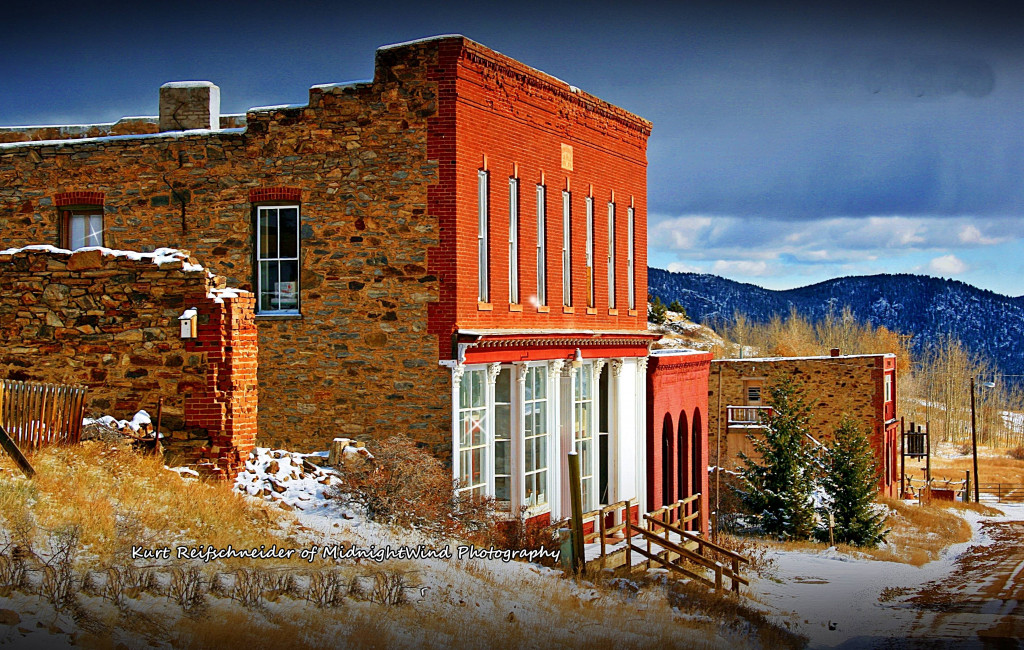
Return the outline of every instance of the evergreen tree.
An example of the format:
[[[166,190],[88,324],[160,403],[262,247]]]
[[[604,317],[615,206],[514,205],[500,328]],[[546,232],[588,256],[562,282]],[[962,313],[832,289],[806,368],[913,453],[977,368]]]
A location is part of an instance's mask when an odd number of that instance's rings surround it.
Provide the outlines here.
[[[738,493],[745,506],[758,518],[763,532],[781,539],[808,539],[814,531],[815,512],[812,496],[816,475],[816,457],[808,436],[811,406],[804,401],[801,389],[790,377],[786,376],[768,388],[773,414],[762,419],[765,428],[748,433],[748,438],[761,458],[759,463],[740,453],[744,466],[740,471],[741,484]]]
[[[653,302],[650,303],[648,314],[648,321],[655,324],[663,324],[667,318],[667,309],[658,296],[655,296]]]
[[[827,525],[828,511],[832,512],[835,521],[833,541],[861,546],[875,546],[883,540],[888,531],[884,529],[884,515],[875,511],[874,505],[879,479],[873,452],[868,437],[854,420],[844,415],[834,433],[832,442],[827,446],[824,456],[824,474],[820,482],[828,500],[822,514],[826,525],[817,532],[819,538],[825,541],[830,540]]]
[[[685,309],[677,299],[671,302],[668,306],[667,309],[678,314],[684,318],[687,318],[687,313]]]

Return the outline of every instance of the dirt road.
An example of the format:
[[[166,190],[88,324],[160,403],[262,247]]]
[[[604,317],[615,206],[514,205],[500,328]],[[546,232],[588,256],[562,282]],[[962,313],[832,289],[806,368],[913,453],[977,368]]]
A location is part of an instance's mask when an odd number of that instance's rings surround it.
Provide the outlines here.
[[[958,560],[954,572],[945,578],[925,585],[917,594],[893,606],[916,610],[916,617],[907,635],[906,644],[912,647],[939,648],[1024,648],[1024,521],[983,522],[983,530],[994,542],[988,545],[974,547]]]

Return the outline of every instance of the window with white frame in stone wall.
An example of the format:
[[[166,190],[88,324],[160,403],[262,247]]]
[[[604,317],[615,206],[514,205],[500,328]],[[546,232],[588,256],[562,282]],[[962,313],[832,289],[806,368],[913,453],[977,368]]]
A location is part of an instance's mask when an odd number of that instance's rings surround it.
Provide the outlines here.
[[[256,236],[255,255],[256,267],[257,311],[261,314],[299,314],[300,280],[300,209],[298,205],[261,205],[256,207],[255,224]]]

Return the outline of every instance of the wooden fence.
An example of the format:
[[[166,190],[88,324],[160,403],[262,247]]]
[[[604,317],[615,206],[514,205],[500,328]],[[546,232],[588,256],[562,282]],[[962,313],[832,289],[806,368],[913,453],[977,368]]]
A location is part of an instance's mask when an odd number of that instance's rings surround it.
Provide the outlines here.
[[[82,419],[85,402],[86,386],[76,386],[7,380],[0,380],[0,425],[22,450],[33,449],[52,444],[70,444],[80,442]]]

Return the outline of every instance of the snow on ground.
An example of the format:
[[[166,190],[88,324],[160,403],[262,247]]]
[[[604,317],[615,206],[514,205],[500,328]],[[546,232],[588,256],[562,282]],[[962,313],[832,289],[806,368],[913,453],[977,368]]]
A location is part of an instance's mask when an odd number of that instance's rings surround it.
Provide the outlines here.
[[[940,579],[952,572],[957,559],[971,547],[991,545],[993,541],[982,529],[981,522],[988,520],[1024,521],[1024,505],[998,505],[1005,514],[1001,517],[985,517],[970,510],[961,512],[971,525],[974,534],[970,541],[948,547],[939,559],[919,567],[906,564],[873,560],[838,552],[834,547],[821,552],[787,551],[772,551],[767,555],[777,563],[774,579],[752,578],[751,589],[758,599],[782,616],[797,621],[797,631],[809,636],[811,647],[858,647],[858,637],[901,637],[919,615],[916,610],[887,607],[878,600],[886,588],[909,588],[916,592],[926,583]]]
[[[256,447],[245,463],[245,469],[236,477],[235,490],[244,494],[276,501],[287,510],[310,508],[326,500],[326,490],[339,482],[336,471],[329,468],[320,468],[305,460],[306,454]]]

